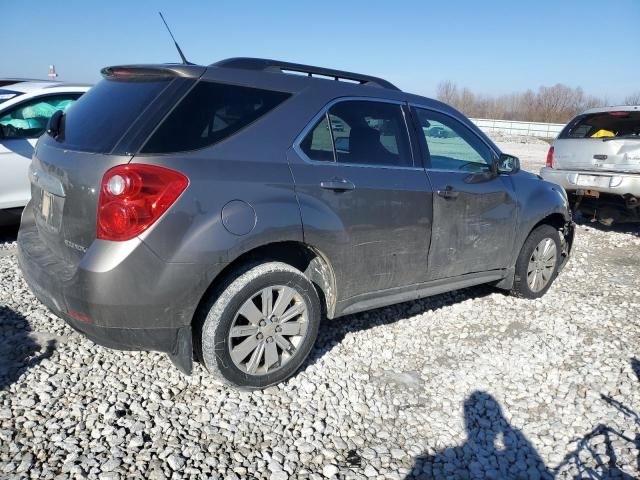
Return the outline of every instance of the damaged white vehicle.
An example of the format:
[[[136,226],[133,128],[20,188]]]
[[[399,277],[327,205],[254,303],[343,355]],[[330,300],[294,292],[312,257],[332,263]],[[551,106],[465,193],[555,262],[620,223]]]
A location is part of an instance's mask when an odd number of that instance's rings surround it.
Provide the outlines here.
[[[0,79],[0,226],[19,223],[22,210],[30,198],[31,190],[28,174],[28,170],[36,141],[44,133],[48,121],[52,114],[58,110],[66,111],[82,94],[89,90],[90,85],[69,84],[53,81],[9,79]]]
[[[614,222],[627,222],[640,221],[640,106],[623,106],[590,109],[579,115],[566,125],[549,150],[546,165],[541,171],[541,176],[546,180],[563,186],[567,192],[573,209],[608,225]]]

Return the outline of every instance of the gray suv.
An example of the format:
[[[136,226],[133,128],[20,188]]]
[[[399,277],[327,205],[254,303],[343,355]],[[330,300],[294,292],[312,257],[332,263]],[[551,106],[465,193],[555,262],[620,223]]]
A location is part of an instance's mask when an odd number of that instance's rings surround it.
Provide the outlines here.
[[[520,170],[518,159],[504,154],[462,114],[440,102],[405,93],[383,79],[341,71],[262,59],[234,58],[211,65],[141,65],[104,68],[103,79],[64,114],[54,115],[37,145],[30,170],[32,199],[24,212],[18,240],[20,266],[34,294],[58,316],[99,344],[114,348],[164,351],[182,371],[191,372],[194,353],[218,379],[246,388],[262,388],[287,379],[301,366],[314,344],[322,316],[332,318],[487,282],[530,299],[543,295],[569,257],[574,231],[566,195],[562,188]]]

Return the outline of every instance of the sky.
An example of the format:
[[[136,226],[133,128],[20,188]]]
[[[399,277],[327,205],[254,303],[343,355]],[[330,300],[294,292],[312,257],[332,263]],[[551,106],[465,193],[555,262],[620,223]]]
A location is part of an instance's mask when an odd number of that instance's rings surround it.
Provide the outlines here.
[[[266,57],[381,76],[409,92],[433,97],[438,83],[448,79],[477,93],[493,95],[506,94],[560,83],[583,88],[586,92],[615,102],[640,89],[640,27],[640,0],[434,0],[399,0],[383,2],[353,0],[293,1],[175,1],[123,0],[95,1],[23,2],[0,0],[1,23],[0,34],[0,77],[46,78],[49,64],[55,64],[60,80],[96,83],[100,78],[100,68],[113,64],[178,62],[179,57],[157,13],[162,11],[189,61],[206,65],[224,58],[239,56]]]

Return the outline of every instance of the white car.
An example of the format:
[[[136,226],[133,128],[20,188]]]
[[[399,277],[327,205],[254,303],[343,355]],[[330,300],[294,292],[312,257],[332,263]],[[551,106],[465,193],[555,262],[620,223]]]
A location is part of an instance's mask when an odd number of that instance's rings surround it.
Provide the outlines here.
[[[19,222],[20,214],[30,198],[30,183],[28,177],[28,169],[35,144],[39,136],[45,132],[48,120],[55,111],[67,109],[84,93],[90,89],[89,85],[72,84],[50,81],[34,80],[0,79],[0,226]]]

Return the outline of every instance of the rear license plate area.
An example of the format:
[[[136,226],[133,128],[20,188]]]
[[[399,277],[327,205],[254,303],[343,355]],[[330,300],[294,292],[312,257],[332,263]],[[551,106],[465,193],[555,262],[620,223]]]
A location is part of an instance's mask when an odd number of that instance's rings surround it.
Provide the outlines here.
[[[576,184],[580,186],[593,187],[598,187],[605,188],[609,187],[610,177],[606,176],[596,175],[586,175],[580,174],[577,179]]]
[[[45,189],[41,189],[40,194],[37,198],[37,216],[36,214],[37,223],[48,230],[56,233],[60,231],[62,215],[62,210],[64,199],[53,194]]]

